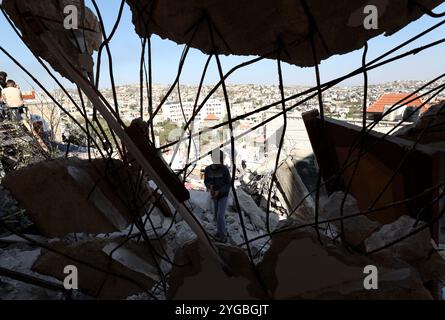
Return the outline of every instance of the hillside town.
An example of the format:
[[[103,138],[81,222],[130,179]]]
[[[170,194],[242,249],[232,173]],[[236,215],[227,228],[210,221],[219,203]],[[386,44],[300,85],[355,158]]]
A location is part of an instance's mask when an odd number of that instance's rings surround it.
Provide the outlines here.
[[[280,91],[276,85],[232,84],[227,86],[233,117],[247,113],[280,100]],[[337,86],[323,93],[323,104],[327,111],[335,117],[350,118],[358,117],[361,112],[363,91],[363,86],[353,86],[341,87]],[[181,126],[185,121],[181,109],[181,102],[186,119],[190,119],[196,99],[198,86],[180,85],[180,95],[175,88],[163,106],[156,122],[170,120]],[[140,115],[140,84],[116,86],[116,96],[122,119],[128,121]],[[393,82],[368,86],[368,105],[370,105],[385,93],[410,93],[425,85],[428,81],[397,81]],[[210,121],[222,121],[226,114],[226,106],[223,95],[222,90],[217,90],[205,104],[196,120],[204,125],[206,117],[212,113],[218,118]],[[152,92],[153,107],[157,107],[170,87],[169,85],[153,85]],[[284,87],[284,97],[290,97],[306,91],[312,87],[296,86]],[[318,107],[318,102],[316,98],[312,98],[296,108],[297,111],[306,111]],[[73,103],[65,96],[61,102],[62,106],[74,116],[80,116],[76,111]],[[111,89],[105,89],[100,91],[108,101],[113,101],[113,93]],[[212,90],[213,86],[203,86],[198,103]],[[254,123],[262,120],[261,113],[250,116],[245,119]],[[80,100],[75,89],[70,92],[76,102],[80,105]],[[435,97],[431,103],[441,100],[445,95],[442,93]],[[144,105],[144,117],[149,118],[148,106]],[[420,95],[425,94],[430,88],[426,87],[419,91]],[[288,101],[287,105],[291,106],[299,100],[294,99]],[[42,102],[47,102],[48,98],[39,93]],[[92,115],[92,108],[87,106],[88,115]],[[445,81],[437,81],[435,85],[443,85]],[[147,87],[143,85],[144,96],[146,96]],[[278,110],[282,107],[278,105],[273,108]],[[30,104],[37,101],[29,101]],[[425,99],[429,98],[428,94]]]
[[[217,145],[226,141],[230,133],[226,124],[215,131],[209,130],[228,120],[226,103],[221,88],[206,98],[214,87],[209,85],[203,86],[198,101],[196,101],[197,86],[181,85],[179,90],[173,90],[167,100],[162,101],[171,86],[155,84],[151,87],[153,111],[163,103],[153,120],[158,147],[176,140],[181,134],[181,130],[187,122],[193,122],[195,132],[200,132],[198,147],[203,149],[193,151],[192,158],[206,153]],[[265,154],[277,147],[283,124],[282,105],[276,102],[281,100],[278,86],[268,85],[229,84],[227,88],[232,119],[241,116],[241,120],[235,122],[234,137],[241,135],[237,142],[237,149],[243,154],[243,160],[253,165],[261,162]],[[70,117],[82,121],[83,116],[75,106],[83,106],[90,120],[93,115],[92,105],[79,98],[77,90],[69,90],[71,98],[58,91],[52,92],[53,96],[66,112],[61,111],[54,102],[41,92],[30,91],[24,93],[25,104],[35,116],[41,118],[55,140],[62,142],[63,138],[79,134]],[[423,97],[413,101],[406,100],[414,107],[424,103],[419,113],[424,112],[427,108],[445,98],[445,93],[432,91],[425,81],[397,81],[368,86],[367,115],[369,124],[378,118],[389,107],[396,104],[410,93],[420,89],[416,95]],[[312,151],[301,116],[302,112],[318,109],[318,100],[314,93],[305,94],[311,87],[297,86],[289,86],[284,88],[285,97],[297,97],[286,101],[286,107],[291,109],[286,113],[288,123],[284,144],[285,153],[297,151],[303,157],[308,156]],[[363,86],[336,87],[323,92],[323,105],[327,116],[343,120],[361,126]],[[121,119],[128,124],[134,119],[141,116],[140,96],[141,88],[139,84],[116,86],[115,93]],[[401,118],[395,118],[396,112],[392,112],[373,129],[382,132],[389,132]],[[143,84],[142,91],[146,99],[142,109],[142,115],[145,120],[150,119],[150,114],[147,96],[147,87]],[[111,88],[101,90],[103,97],[109,101],[114,101],[114,94]],[[376,102],[392,93],[393,97],[377,107]],[[177,167],[180,167],[186,155],[179,152]],[[74,144],[86,145],[86,140],[76,138]],[[194,112],[201,104],[206,99],[199,112],[192,118]],[[168,159],[172,152],[167,150],[163,153]],[[257,111],[263,106],[270,107],[263,111]],[[445,81],[438,81],[436,85],[444,85]],[[414,122],[414,118],[404,124]]]

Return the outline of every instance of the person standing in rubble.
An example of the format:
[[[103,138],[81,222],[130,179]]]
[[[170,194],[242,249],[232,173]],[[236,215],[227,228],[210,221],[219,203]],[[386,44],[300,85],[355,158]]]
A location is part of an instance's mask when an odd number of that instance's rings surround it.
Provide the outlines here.
[[[17,121],[22,120],[21,114],[23,113],[24,103],[21,92],[14,80],[6,80],[6,88],[4,88],[1,95],[1,99],[6,105],[6,109],[8,112],[10,117]]]
[[[204,182],[207,189],[210,194],[211,200],[213,204],[216,218],[217,232],[216,237],[218,241],[225,242],[227,241],[227,232],[225,216],[225,212],[227,207],[228,197],[231,185],[231,178],[228,167],[224,165],[224,153],[220,150],[212,152],[212,159],[213,163],[205,168],[204,173]]]

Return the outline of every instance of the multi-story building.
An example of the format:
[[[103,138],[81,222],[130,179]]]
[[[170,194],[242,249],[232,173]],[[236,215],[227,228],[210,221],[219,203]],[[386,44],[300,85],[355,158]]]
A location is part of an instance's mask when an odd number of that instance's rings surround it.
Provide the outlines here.
[[[194,106],[194,102],[190,101],[183,101],[181,109],[181,104],[178,102],[166,102],[162,107],[162,111],[164,118],[168,119],[180,125],[181,125],[185,122],[184,115],[187,120],[189,120],[193,114]],[[209,99],[204,105],[200,111],[195,118],[196,122],[201,123],[208,115],[212,115],[216,116],[220,120],[222,120],[226,113],[225,108],[225,104],[219,100],[215,99]]]

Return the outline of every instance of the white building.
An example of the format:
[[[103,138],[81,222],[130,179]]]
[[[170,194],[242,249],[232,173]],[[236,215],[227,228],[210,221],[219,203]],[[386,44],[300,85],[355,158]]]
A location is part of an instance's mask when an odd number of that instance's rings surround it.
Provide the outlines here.
[[[186,122],[183,115],[185,115],[186,119],[189,120],[193,113],[194,106],[194,102],[190,101],[185,101],[187,102],[182,102],[182,110],[180,102],[166,102],[162,107],[162,113],[165,119],[169,119],[174,122],[180,125]],[[199,123],[209,115],[213,115],[222,120],[226,113],[226,109],[225,105],[222,101],[215,99],[209,99],[194,119]]]

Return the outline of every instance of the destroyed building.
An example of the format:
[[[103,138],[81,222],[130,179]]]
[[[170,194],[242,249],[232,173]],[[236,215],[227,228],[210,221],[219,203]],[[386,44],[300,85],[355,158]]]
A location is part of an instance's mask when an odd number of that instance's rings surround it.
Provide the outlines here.
[[[364,81],[362,126],[326,117],[321,93],[347,79],[428,49],[429,45],[403,50],[417,38],[435,31],[442,15],[432,11],[444,1],[433,0],[372,1],[379,12],[379,29],[363,28],[363,9],[369,1],[333,1],[329,7],[322,1],[241,1],[191,0],[158,2],[127,0],[120,5],[131,10],[134,32],[141,38],[140,69],[140,115],[127,124],[122,120],[117,100],[110,43],[122,17],[121,9],[111,30],[106,30],[99,6],[88,8],[83,0],[3,0],[0,7],[11,27],[36,59],[54,79],[65,78],[80,92],[78,103],[60,81],[56,83],[82,116],[82,122],[71,116],[45,86],[3,46],[0,51],[23,71],[85,135],[86,145],[82,158],[74,154],[69,138],[62,152],[52,153],[48,142],[36,123],[2,123],[0,129],[5,138],[0,150],[15,149],[2,157],[2,166],[9,165],[0,183],[0,299],[427,299],[441,299],[445,272],[443,228],[445,161],[443,120],[445,101],[423,108],[444,89],[432,78],[425,87],[385,106],[378,118],[368,119],[367,82]],[[209,62],[215,63],[218,81],[210,92],[201,92],[202,82],[184,120],[180,136],[160,145],[153,126],[163,107],[174,90],[180,98],[180,76],[191,48],[197,49],[208,57],[201,79],[205,78]],[[278,100],[232,118],[231,103],[226,84],[233,71],[269,58],[276,63]],[[231,186],[226,217],[229,240],[224,243],[215,238],[217,226],[201,176],[201,161],[220,148],[225,151],[231,175]],[[153,34],[185,46],[175,80],[157,105],[152,95],[151,39]],[[194,128],[193,120],[216,91],[222,92],[227,118],[213,117],[204,130],[228,129],[232,134],[237,122],[259,112],[267,114],[261,123],[237,127],[236,134],[225,135],[222,144],[209,142],[208,149],[198,149],[194,143],[203,130]],[[386,53],[373,60],[367,59],[368,40],[382,34],[390,36],[424,15],[438,19],[438,24],[413,36],[390,52],[401,50],[395,58]],[[273,140],[260,164],[254,168],[237,159],[237,141],[250,139],[248,134],[281,117],[283,124],[274,127],[274,136],[254,137],[255,143],[266,144]],[[318,66],[323,59],[363,49],[363,65],[337,79],[322,84]],[[310,152],[284,147],[287,125],[286,115],[311,98],[317,100],[318,108],[299,115]],[[313,68],[317,86],[289,96],[284,93],[282,63]],[[410,115],[402,117],[390,132],[384,134],[373,130],[380,120],[405,105],[414,106],[410,112],[425,111],[414,120]],[[377,268],[379,275],[378,291],[364,287],[364,271],[369,265]],[[256,56],[224,72],[220,59],[225,55]],[[63,8],[68,5],[76,6],[78,29],[65,29]],[[100,89],[101,69],[108,69],[114,99],[106,99]],[[24,147],[15,142],[17,137],[33,147],[32,162],[16,159]],[[182,145],[188,154],[180,170],[172,169],[173,159]],[[79,280],[74,291],[64,283],[71,267],[75,266]],[[172,160],[166,161],[165,150],[173,150]],[[86,110],[87,103],[93,109],[91,116]],[[143,108],[148,109],[149,118],[144,117]],[[409,104],[420,99],[420,104]]]

